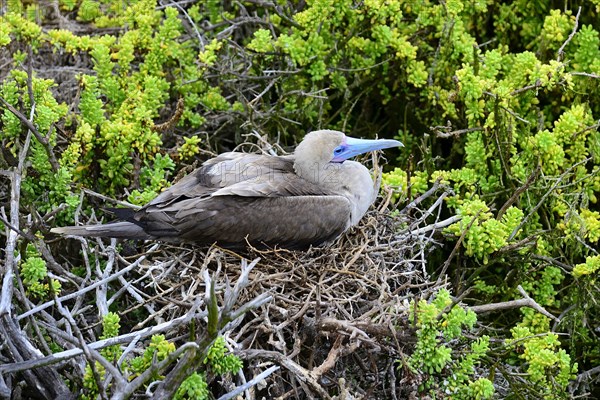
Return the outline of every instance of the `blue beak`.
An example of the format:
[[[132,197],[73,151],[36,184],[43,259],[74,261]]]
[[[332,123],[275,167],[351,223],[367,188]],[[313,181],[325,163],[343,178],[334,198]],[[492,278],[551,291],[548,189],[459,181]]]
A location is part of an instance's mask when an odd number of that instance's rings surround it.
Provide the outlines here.
[[[388,139],[371,140],[367,139],[359,139],[350,137],[346,137],[346,143],[343,144],[337,147],[334,151],[332,162],[342,162],[357,155],[372,151],[395,147],[405,147],[400,141]]]

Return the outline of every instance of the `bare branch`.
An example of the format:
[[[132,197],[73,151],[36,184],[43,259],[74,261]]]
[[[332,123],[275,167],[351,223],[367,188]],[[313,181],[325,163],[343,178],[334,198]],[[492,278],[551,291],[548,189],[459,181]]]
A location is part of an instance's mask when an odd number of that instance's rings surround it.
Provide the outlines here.
[[[243,385],[239,386],[234,390],[218,398],[218,400],[228,400],[233,398],[264,380],[276,371],[281,368],[278,366],[272,366],[267,369]]]
[[[193,320],[201,320],[206,317],[207,312],[197,312],[192,309],[188,314],[157,325],[111,338],[99,340],[88,344],[88,348],[96,350],[115,345],[127,343],[136,342],[150,336],[174,330],[188,323]],[[41,358],[6,364],[0,364],[0,372],[5,373],[10,373],[23,371],[57,363],[66,360],[79,356],[83,354],[83,350],[79,348],[76,348],[60,352]],[[47,330],[52,327],[46,326]]]
[[[590,157],[578,162],[568,168],[557,178],[555,182],[549,190],[543,195],[539,201],[523,219],[519,225],[515,228],[508,238],[508,241],[511,241],[532,215],[534,215],[537,211],[544,203],[547,197],[556,190],[560,183],[575,169],[580,165],[587,163],[592,157]]]
[[[146,259],[146,255],[142,255],[134,262],[127,267],[103,279],[83,288],[78,291],[59,297],[57,301],[63,302],[70,299],[76,298],[105,284],[105,283],[116,279],[120,276],[125,274],[138,267],[140,263]],[[55,301],[48,301],[18,316],[16,320],[20,320],[45,309],[53,305]],[[148,253],[152,253],[161,245],[157,243],[148,250]]]
[[[547,311],[528,295],[520,285],[517,288],[523,297],[523,299],[516,300],[499,303],[495,303],[469,307],[469,309],[477,313],[484,313],[524,307],[529,307],[534,309],[545,316],[557,322],[561,322],[559,319]]]
[[[564,54],[564,49],[567,45],[572,39],[575,35],[577,31],[579,24],[579,19],[582,7],[580,6],[576,15],[574,25],[572,31],[568,37],[563,44],[562,44],[557,53],[557,61],[560,63]]]
[[[500,209],[497,214],[497,219],[500,219],[506,210],[518,199],[520,195],[528,189],[533,183],[538,176],[541,170],[541,162],[536,167],[532,172],[525,183],[514,192],[513,194],[505,203]]]
[[[581,76],[588,77],[596,79],[600,79],[600,75],[584,72],[574,71],[569,73],[574,76]]]

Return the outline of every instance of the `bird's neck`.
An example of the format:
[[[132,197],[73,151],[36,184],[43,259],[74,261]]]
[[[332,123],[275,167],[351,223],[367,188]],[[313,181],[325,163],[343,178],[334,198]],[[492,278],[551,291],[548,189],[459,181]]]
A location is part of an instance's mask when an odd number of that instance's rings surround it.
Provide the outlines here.
[[[294,169],[296,174],[302,178],[312,183],[322,186],[322,182],[324,182],[327,174],[327,167],[329,163],[325,164],[321,163],[316,159],[308,157],[300,157],[296,156],[294,163]]]
[[[374,188],[374,182],[368,169],[360,163],[353,161],[345,161],[339,171],[338,174],[340,182],[344,182],[341,186],[341,190],[340,194],[348,198],[352,205],[351,225],[356,225],[367,211],[375,199],[378,188]]]

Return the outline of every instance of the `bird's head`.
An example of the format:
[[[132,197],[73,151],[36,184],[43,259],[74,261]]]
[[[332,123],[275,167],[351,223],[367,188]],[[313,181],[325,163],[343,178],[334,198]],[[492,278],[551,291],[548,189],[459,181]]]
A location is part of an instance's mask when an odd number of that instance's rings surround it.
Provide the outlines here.
[[[371,140],[367,139],[359,139],[346,136],[344,133],[332,130],[321,130],[308,133],[297,147],[295,151],[296,159],[304,159],[322,165],[328,163],[341,163],[351,157],[371,151],[379,150],[393,147],[404,146],[401,142],[396,140],[386,139]]]
[[[346,136],[344,133],[332,130],[320,130],[308,133],[297,147],[295,151],[295,167],[298,174],[306,178],[327,168],[331,164],[339,164],[352,157],[366,152],[394,147],[403,146],[403,144],[397,140],[383,139],[376,140],[358,139]]]

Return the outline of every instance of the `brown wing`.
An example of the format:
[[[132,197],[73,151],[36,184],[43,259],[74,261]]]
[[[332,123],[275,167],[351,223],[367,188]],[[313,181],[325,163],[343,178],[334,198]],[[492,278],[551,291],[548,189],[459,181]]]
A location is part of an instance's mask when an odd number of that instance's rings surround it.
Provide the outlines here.
[[[249,242],[254,245],[278,245],[290,248],[302,248],[312,244],[316,245],[335,238],[349,226],[351,206],[347,199],[325,191],[295,174],[292,157],[274,157],[236,153],[226,153],[211,160],[164,192],[135,214],[134,219],[150,235],[165,240],[182,240],[208,244],[217,243],[226,247],[244,247]]]
[[[148,234],[166,240],[182,240],[205,244],[217,243],[223,247],[238,248],[244,247],[249,243],[255,246],[267,245],[272,246],[277,245],[288,248],[303,248],[332,240],[346,230],[349,225],[351,207],[349,201],[341,196],[303,196],[269,197],[217,196],[203,199],[186,199],[165,207],[149,207],[137,216]]]
[[[151,201],[147,206],[165,206],[180,200],[208,197],[220,189],[229,187],[244,182],[252,183],[261,179],[266,180],[273,176],[283,176],[294,175],[293,160],[290,156],[280,157],[232,152],[222,154],[204,163],[202,167],[198,168],[164,191]]]

